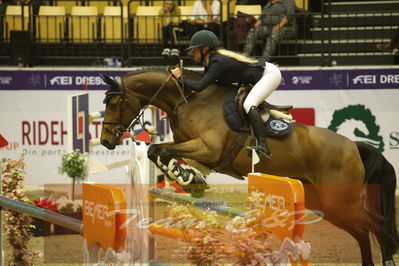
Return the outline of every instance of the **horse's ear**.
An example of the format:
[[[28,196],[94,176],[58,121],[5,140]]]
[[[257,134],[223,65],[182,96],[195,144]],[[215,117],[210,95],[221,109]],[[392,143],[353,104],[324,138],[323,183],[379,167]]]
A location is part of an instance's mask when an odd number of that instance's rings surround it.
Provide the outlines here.
[[[117,82],[107,75],[103,74],[99,74],[99,75],[104,82],[109,86],[105,94],[107,94],[106,95],[103,101],[104,104],[107,104],[112,97],[112,95],[106,93],[109,93],[107,92],[117,91],[119,90]]]
[[[107,75],[103,74],[99,74],[99,75],[104,82],[109,85],[112,85],[113,81],[112,78],[111,78]]]
[[[113,91],[118,91],[120,90],[119,87],[118,83],[113,79],[107,75],[103,74],[99,74],[99,75],[106,84],[110,85],[110,90]]]

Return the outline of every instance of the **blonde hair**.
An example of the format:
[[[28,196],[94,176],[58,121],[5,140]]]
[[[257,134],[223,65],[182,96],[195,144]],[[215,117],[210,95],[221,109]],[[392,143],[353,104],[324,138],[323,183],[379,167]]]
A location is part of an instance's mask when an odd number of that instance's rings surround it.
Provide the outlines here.
[[[216,52],[223,55],[236,59],[238,61],[250,64],[254,64],[258,62],[256,59],[252,58],[250,58],[242,54],[228,50],[224,49],[218,49]]]

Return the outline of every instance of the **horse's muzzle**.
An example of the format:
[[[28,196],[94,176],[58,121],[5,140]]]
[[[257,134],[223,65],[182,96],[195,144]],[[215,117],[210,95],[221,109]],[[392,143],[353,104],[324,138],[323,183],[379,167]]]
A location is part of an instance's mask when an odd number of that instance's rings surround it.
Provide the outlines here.
[[[101,139],[101,145],[102,145],[108,149],[110,150],[114,150],[115,148],[115,144],[113,144],[108,141],[104,139]]]

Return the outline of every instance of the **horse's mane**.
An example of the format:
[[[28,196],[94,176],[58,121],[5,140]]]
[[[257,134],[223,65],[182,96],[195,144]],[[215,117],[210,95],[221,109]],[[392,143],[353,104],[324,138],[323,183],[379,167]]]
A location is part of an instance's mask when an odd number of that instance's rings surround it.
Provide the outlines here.
[[[156,72],[157,73],[161,73],[165,74],[165,76],[169,74],[167,71],[167,67],[144,67],[146,68],[141,68],[131,72],[127,73],[123,78],[129,78],[136,75]],[[185,77],[194,80],[198,80],[201,78],[202,74],[197,71],[186,69],[184,69],[183,77]],[[207,89],[207,92],[215,91],[221,92],[221,88],[230,89],[234,86],[233,85],[229,86],[224,86],[216,83],[211,86],[209,86],[213,88],[211,90]],[[185,92],[187,90],[191,90],[187,88],[185,88]]]
[[[128,73],[123,77],[128,77],[140,74],[151,72],[160,72],[167,73],[165,66],[164,68],[158,67],[144,67],[146,68],[141,68]],[[184,75],[190,77],[198,77],[201,75],[196,71],[186,69],[184,69]]]
[[[146,67],[148,68],[143,68],[137,69],[126,74],[125,75],[124,77],[128,77],[133,76],[139,74],[155,71],[157,72],[164,71],[166,70],[164,68],[156,67]]]

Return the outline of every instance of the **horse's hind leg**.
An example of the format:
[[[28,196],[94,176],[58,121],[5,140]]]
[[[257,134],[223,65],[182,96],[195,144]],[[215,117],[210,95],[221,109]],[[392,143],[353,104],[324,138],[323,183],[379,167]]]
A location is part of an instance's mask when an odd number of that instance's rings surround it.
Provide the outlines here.
[[[361,254],[362,261],[362,265],[373,265],[372,253],[371,248],[370,242],[369,231],[368,230],[364,230],[360,231],[359,229],[355,230],[354,230],[352,226],[348,225],[348,223],[341,220],[333,215],[327,215],[327,213],[325,218],[339,228],[340,228],[349,233],[357,242],[359,246]]]
[[[378,224],[368,212],[363,208],[362,189],[363,185],[357,184],[324,184],[322,191],[319,190],[320,200],[326,215],[326,219],[328,220],[338,227],[346,231],[355,238],[359,245],[361,251],[362,261],[363,264],[373,264],[369,236],[369,232],[376,233],[378,229]]]
[[[321,204],[319,195],[315,189],[314,185],[304,185],[305,191],[306,209],[317,210],[324,212],[324,218],[330,222],[335,226],[349,233],[358,243],[360,248],[362,260],[363,265],[373,265],[372,255],[370,242],[369,235],[368,231],[362,232],[357,232],[350,227],[346,222],[342,220],[332,213],[326,212],[323,208],[322,204]]]

